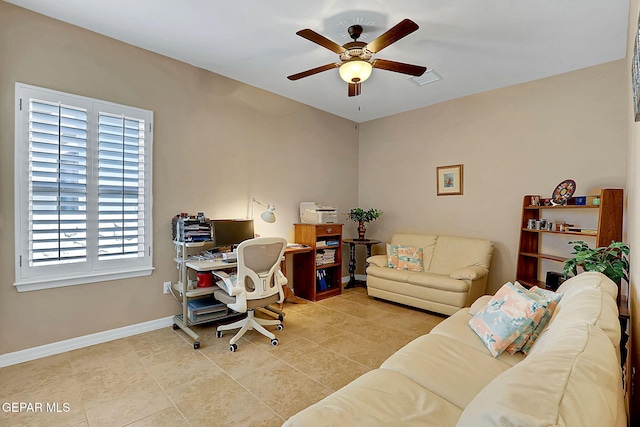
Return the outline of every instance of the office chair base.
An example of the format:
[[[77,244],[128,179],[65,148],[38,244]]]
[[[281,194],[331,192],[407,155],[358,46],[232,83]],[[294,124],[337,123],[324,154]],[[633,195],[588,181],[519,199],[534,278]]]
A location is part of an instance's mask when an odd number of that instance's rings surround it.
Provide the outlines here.
[[[247,311],[247,317],[238,321],[225,325],[221,325],[217,327],[216,336],[220,339],[223,335],[223,331],[241,328],[230,341],[230,351],[234,352],[237,348],[236,342],[249,330],[255,330],[271,339],[271,344],[276,347],[279,343],[274,334],[267,330],[263,325],[276,325],[278,330],[283,330],[284,326],[280,320],[276,320],[256,318],[253,310]]]

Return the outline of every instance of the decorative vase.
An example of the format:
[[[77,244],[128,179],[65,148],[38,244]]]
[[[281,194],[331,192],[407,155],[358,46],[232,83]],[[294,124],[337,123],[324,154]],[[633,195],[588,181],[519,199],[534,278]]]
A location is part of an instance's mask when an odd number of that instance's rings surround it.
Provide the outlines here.
[[[365,237],[366,230],[364,221],[359,221],[359,224],[357,229],[358,231],[358,240],[366,240]]]

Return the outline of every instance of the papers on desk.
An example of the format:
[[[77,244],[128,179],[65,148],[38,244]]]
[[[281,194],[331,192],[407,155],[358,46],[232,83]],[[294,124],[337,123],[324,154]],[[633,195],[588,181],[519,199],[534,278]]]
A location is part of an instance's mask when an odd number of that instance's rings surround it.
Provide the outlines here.
[[[237,281],[237,277],[236,273],[229,274],[223,271],[212,271],[212,273],[220,279],[216,283],[220,288],[224,290],[230,295],[232,295],[231,289],[236,285]]]
[[[226,316],[227,312],[227,306],[211,297],[206,298],[189,300],[188,305],[188,316],[190,322],[195,323],[211,320],[220,317]]]

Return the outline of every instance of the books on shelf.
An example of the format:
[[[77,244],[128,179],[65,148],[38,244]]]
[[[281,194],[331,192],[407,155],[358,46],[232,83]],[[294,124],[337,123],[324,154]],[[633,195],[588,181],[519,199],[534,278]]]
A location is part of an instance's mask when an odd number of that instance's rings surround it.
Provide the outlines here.
[[[335,263],[336,250],[334,249],[326,249],[324,250],[318,251],[316,254],[316,265],[320,265],[329,264]]]

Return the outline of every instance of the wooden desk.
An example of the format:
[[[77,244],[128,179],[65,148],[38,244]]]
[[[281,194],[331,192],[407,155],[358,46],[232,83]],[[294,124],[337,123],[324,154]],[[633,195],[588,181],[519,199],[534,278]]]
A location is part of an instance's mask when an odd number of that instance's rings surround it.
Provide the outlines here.
[[[287,277],[286,268],[286,255],[299,256],[299,254],[305,257],[311,256],[312,248],[308,246],[304,246],[300,245],[300,246],[287,247],[284,253],[285,257],[281,264],[281,269],[286,278]],[[285,298],[285,300],[290,299],[290,301],[295,303],[302,304],[306,304],[306,301],[295,296],[295,295],[289,286],[284,286],[283,290]],[[279,305],[279,309],[282,310],[284,301]],[[295,269],[295,263],[294,266]]]
[[[349,244],[349,255],[350,259],[349,266],[349,272],[350,278],[348,283],[345,287],[345,289],[352,288],[358,286],[366,286],[366,281],[363,285],[362,282],[355,279],[356,261],[356,246],[361,245],[365,245],[367,250],[367,258],[371,256],[372,246],[382,242],[378,240],[366,239],[362,240],[358,239],[344,239],[343,242]],[[368,263],[365,267],[368,267]]]

